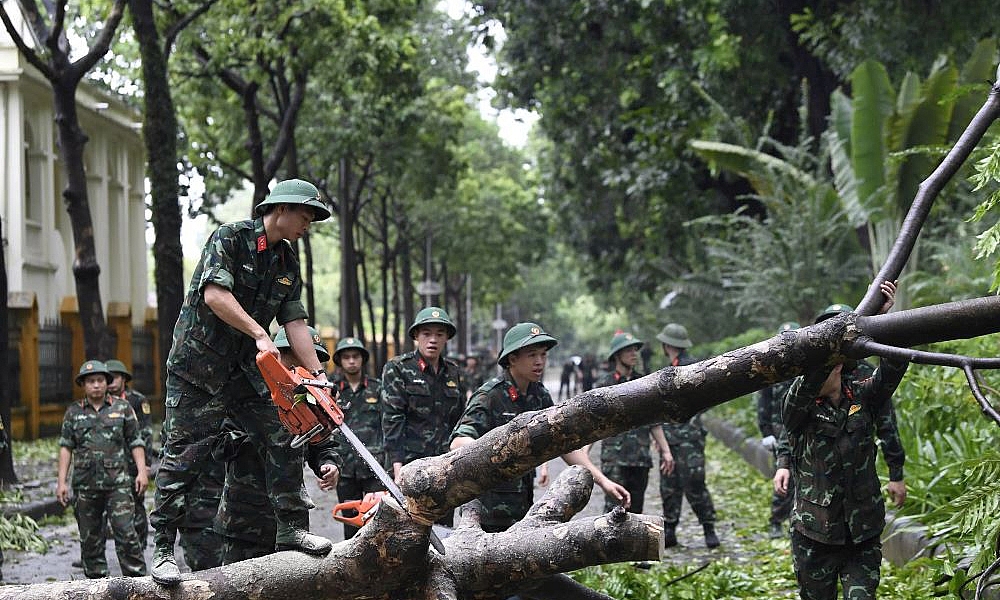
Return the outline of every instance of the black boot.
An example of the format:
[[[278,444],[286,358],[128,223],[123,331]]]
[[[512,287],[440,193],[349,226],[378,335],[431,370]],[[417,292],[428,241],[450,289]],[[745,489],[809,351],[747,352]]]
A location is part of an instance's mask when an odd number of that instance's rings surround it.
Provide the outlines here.
[[[279,524],[276,536],[276,550],[295,550],[317,556],[326,556],[332,547],[332,542],[326,538],[312,534],[308,530],[290,525]]]
[[[714,524],[712,523],[704,523],[703,527],[705,538],[706,547],[711,548],[716,548],[720,546],[720,541],[715,531]]]
[[[179,571],[174,555],[174,543],[173,536],[159,535],[154,535],[154,542],[155,546],[152,557],[150,574],[153,580],[163,586],[170,587],[177,585],[181,580]]]
[[[676,546],[678,545],[676,534],[676,524],[665,524],[664,529],[664,547],[668,548]]]

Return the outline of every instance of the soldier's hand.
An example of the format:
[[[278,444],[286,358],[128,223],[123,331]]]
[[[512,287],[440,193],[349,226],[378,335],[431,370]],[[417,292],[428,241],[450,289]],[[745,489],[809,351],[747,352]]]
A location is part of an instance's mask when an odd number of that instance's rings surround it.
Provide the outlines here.
[[[769,450],[773,450],[777,443],[777,441],[774,435],[769,435],[762,438],[761,444],[764,448]]]
[[[890,281],[886,280],[879,285],[883,295],[886,299],[884,303],[877,314],[885,314],[891,309],[894,304],[894,300],[897,289],[898,281]]]
[[[320,470],[322,477],[316,479],[321,490],[328,491],[335,490],[339,481],[340,473],[339,468],[335,465],[331,463],[321,465]]]
[[[69,490],[67,485],[63,482],[59,482],[57,485],[56,494],[57,499],[62,506],[67,506],[69,501]]]
[[[901,480],[902,481],[890,481],[887,485],[887,489],[890,499],[897,508],[901,507],[904,503],[907,496],[907,492],[905,482]]]
[[[393,462],[393,478],[396,484],[400,484],[400,478],[402,466],[402,462]]]
[[[662,452],[660,456],[660,462],[659,469],[661,474],[670,475],[674,471],[675,465],[674,459],[671,453],[668,451],[666,452]]]
[[[134,489],[137,493],[142,494],[145,492],[148,486],[148,477],[146,473],[145,469],[141,469],[137,475],[134,482]]]
[[[599,485],[606,494],[614,498],[626,509],[630,508],[631,498],[629,491],[619,484],[605,477],[599,482]]]
[[[544,487],[548,485],[549,481],[549,475],[548,471],[547,462],[539,467],[538,482],[537,482],[539,486]]]
[[[775,492],[782,496],[786,496],[788,492],[788,487],[790,479],[790,470],[786,468],[780,468],[776,470],[773,480],[773,484]]]
[[[270,337],[265,335],[263,338],[255,338],[255,344],[258,353],[265,353],[272,354],[280,358],[280,354],[276,346]]]

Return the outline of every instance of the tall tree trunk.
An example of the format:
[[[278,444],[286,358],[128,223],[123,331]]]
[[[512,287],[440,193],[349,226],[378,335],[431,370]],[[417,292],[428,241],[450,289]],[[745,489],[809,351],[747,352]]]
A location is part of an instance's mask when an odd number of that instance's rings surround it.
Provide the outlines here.
[[[140,50],[144,89],[143,103],[144,109],[143,135],[148,157],[146,174],[150,181],[151,199],[151,216],[155,237],[153,244],[154,272],[157,301],[157,322],[160,358],[165,361],[172,344],[172,332],[184,300],[183,251],[180,238],[182,219],[179,201],[177,140],[178,136],[178,125],[168,77],[167,60],[156,25],[152,0],[129,0],[129,7]],[[165,380],[166,370],[161,368],[161,377]]]
[[[408,351],[414,350],[413,341],[405,332],[415,317],[416,311],[414,305],[414,299],[411,246],[406,231],[400,231],[401,238],[399,259],[400,263],[400,293],[402,297],[403,317],[400,329],[404,339],[400,342],[397,338],[398,347]]]
[[[340,161],[340,171],[338,212],[340,236],[341,264],[340,332],[342,336],[355,335],[363,327],[361,322],[360,297],[358,275],[358,260],[356,246],[354,241],[357,199],[354,194],[353,171],[349,157],[343,157]]]

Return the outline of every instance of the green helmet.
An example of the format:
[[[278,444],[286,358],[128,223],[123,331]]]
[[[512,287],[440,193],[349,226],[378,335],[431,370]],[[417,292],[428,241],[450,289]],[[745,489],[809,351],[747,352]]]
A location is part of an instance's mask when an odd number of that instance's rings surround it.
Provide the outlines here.
[[[558,344],[557,340],[548,334],[537,324],[529,322],[523,322],[515,325],[508,330],[504,337],[502,350],[498,358],[498,362],[501,367],[507,367],[509,362],[507,358],[509,354],[522,348],[540,344],[549,349]]]
[[[316,329],[311,326],[307,326],[310,335],[312,339],[317,356],[320,362],[326,363],[330,358],[329,352],[323,344],[321,337]],[[290,348],[290,344],[287,338],[287,334],[284,327],[280,327],[273,340],[278,349]]]
[[[656,337],[662,343],[678,348],[690,348],[693,344],[689,338],[688,333],[685,327],[676,323],[671,323],[666,325]]]
[[[636,346],[638,350],[645,344],[630,333],[623,332],[615,335],[612,340],[607,360],[612,361],[618,352],[629,347]]]
[[[408,328],[408,334],[412,339],[416,337],[416,332],[417,328],[423,325],[432,325],[436,324],[445,326],[448,332],[447,334],[449,339],[453,337],[457,331],[456,327],[445,310],[439,307],[431,306],[419,311],[415,317],[413,324]]]
[[[336,365],[340,366],[340,360],[339,356],[341,351],[349,349],[359,350],[362,356],[363,362],[367,362],[369,358],[369,353],[360,339],[353,337],[347,337],[338,341],[333,356],[333,360]]]
[[[132,380],[133,376],[122,361],[115,359],[111,359],[105,362],[107,370],[113,374],[117,373],[122,375],[125,381],[127,382]]]
[[[254,215],[258,217],[262,216],[266,206],[277,204],[303,204],[316,209],[314,221],[321,221],[331,217],[331,212],[323,202],[316,187],[311,183],[298,179],[291,179],[277,183],[266,198],[254,210]]]
[[[82,380],[87,376],[93,374],[103,374],[105,377],[108,384],[112,383],[113,376],[104,362],[95,360],[88,360],[82,364],[75,379],[76,385],[81,385]]]
[[[795,330],[801,328],[801,326],[798,322],[788,321],[790,322],[785,322],[780,325],[777,331],[779,334],[783,332],[788,331]]]
[[[843,304],[831,304],[816,315],[814,320],[814,324],[823,321],[839,314],[851,312],[855,309],[849,305]]]

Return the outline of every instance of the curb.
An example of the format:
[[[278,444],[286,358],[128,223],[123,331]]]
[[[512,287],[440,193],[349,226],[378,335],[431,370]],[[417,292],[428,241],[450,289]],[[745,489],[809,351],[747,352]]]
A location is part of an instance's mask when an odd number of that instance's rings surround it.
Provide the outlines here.
[[[18,514],[26,516],[36,521],[38,521],[46,517],[61,515],[65,513],[66,507],[62,506],[56,499],[37,501],[29,504],[12,506],[3,510],[2,514],[7,517]]]

